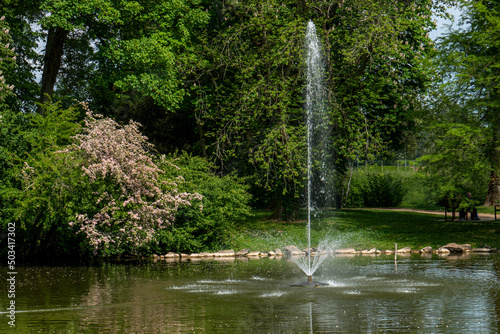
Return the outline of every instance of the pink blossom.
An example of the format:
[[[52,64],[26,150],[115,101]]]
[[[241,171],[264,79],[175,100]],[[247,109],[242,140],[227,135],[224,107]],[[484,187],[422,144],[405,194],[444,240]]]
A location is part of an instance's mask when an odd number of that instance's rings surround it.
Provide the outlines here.
[[[162,228],[172,225],[179,207],[191,205],[191,201],[203,199],[201,194],[179,193],[175,182],[161,182],[158,176],[164,172],[153,161],[149,153],[153,147],[139,131],[139,123],[132,121],[127,125],[121,126],[111,119],[93,114],[84,103],[83,105],[87,112],[85,123],[85,132],[76,136],[76,143],[66,151],[76,153],[83,158],[81,169],[91,183],[107,181],[116,186],[118,190],[111,193],[104,191],[96,194],[95,206],[100,211],[90,217],[81,213],[76,215],[76,222],[71,223],[80,227],[80,233],[84,233],[96,253],[101,249],[109,249],[113,244],[117,247],[126,244],[135,247],[140,247],[154,240],[155,229]],[[176,182],[182,182],[183,178],[179,177]]]

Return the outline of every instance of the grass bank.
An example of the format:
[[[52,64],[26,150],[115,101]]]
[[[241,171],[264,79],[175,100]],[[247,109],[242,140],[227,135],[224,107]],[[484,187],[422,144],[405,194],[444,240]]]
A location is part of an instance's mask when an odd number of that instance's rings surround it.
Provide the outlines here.
[[[332,211],[330,216],[318,221],[313,221],[311,231],[311,246],[317,246],[322,240],[327,240],[337,248],[352,247],[359,249],[369,249],[374,247],[381,250],[390,249],[397,243],[399,248],[404,247],[410,247],[416,249],[428,246],[435,248],[453,242],[461,244],[468,243],[475,247],[487,245],[496,248],[500,247],[500,221],[452,221],[444,222],[444,216],[414,212],[367,209],[345,209]],[[254,217],[238,225],[237,231],[233,236],[233,248],[238,249],[244,249],[266,251],[292,244],[303,248],[307,246],[307,221],[286,222],[267,220],[266,216],[270,213],[263,211],[256,211]]]

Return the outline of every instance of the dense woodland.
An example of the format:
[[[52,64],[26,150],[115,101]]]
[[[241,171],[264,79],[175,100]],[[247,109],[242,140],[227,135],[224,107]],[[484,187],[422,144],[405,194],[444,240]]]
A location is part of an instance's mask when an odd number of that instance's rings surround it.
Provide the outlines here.
[[[269,208],[271,218],[295,220],[303,200],[305,172],[304,75],[304,38],[307,21],[315,22],[326,60],[327,101],[336,174],[335,197],[338,208],[350,203],[352,168],[359,159],[370,161],[376,157],[395,158],[418,149],[429,189],[428,204],[436,204],[469,191],[486,204],[497,202],[500,166],[499,53],[500,6],[496,1],[400,0],[271,0],[267,1],[207,0],[72,0],[7,0],[0,4],[0,138],[0,225],[16,222],[17,252],[21,257],[54,256],[110,256],[120,254],[146,254],[171,250],[188,252],[227,247],[232,228],[255,208]],[[452,4],[462,6],[464,24],[437,42],[430,39],[429,32],[436,28],[435,16],[447,16],[445,9]]]

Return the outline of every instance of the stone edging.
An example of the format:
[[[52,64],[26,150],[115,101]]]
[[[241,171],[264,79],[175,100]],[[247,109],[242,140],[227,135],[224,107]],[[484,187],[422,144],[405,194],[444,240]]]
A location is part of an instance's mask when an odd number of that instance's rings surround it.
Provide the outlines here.
[[[266,258],[302,256],[308,255],[308,249],[302,250],[295,246],[290,245],[285,247],[283,251],[276,249],[267,252],[255,251],[250,251],[246,249],[236,252],[233,250],[223,250],[215,252],[207,252],[186,254],[170,252],[164,255],[159,255],[155,254],[152,256],[153,260],[175,260],[198,259],[216,259],[249,258]],[[413,250],[409,247],[405,247],[400,249],[388,250],[379,250],[374,248],[369,250],[358,250],[351,248],[336,249],[327,251],[320,251],[320,254],[339,255],[374,255],[383,254],[387,255],[394,254],[396,250],[398,255],[402,255],[415,253],[426,254],[437,254],[441,255],[474,253],[485,254],[498,253],[500,250],[487,247],[483,248],[473,248],[468,244],[459,245],[455,243],[450,243],[437,249],[430,247],[425,247],[419,250]],[[311,256],[318,256],[318,251],[312,247],[311,252]]]

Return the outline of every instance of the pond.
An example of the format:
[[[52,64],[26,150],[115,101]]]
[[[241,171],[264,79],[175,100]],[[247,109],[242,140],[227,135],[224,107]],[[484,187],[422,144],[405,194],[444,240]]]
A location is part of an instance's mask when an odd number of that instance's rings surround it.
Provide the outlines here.
[[[322,287],[291,287],[290,284],[307,280],[305,276],[295,263],[285,259],[234,259],[221,261],[157,262],[118,264],[109,263],[96,267],[18,267],[16,277],[16,333],[358,333],[498,333],[500,305],[500,257],[496,255],[469,255],[465,257],[424,257],[414,254],[405,258],[399,257],[396,264],[393,257],[382,255],[376,256],[332,257],[325,260],[314,276],[314,280],[329,283]],[[6,285],[2,285],[1,303],[3,319],[0,323],[0,333],[9,332],[7,306],[9,302]]]

